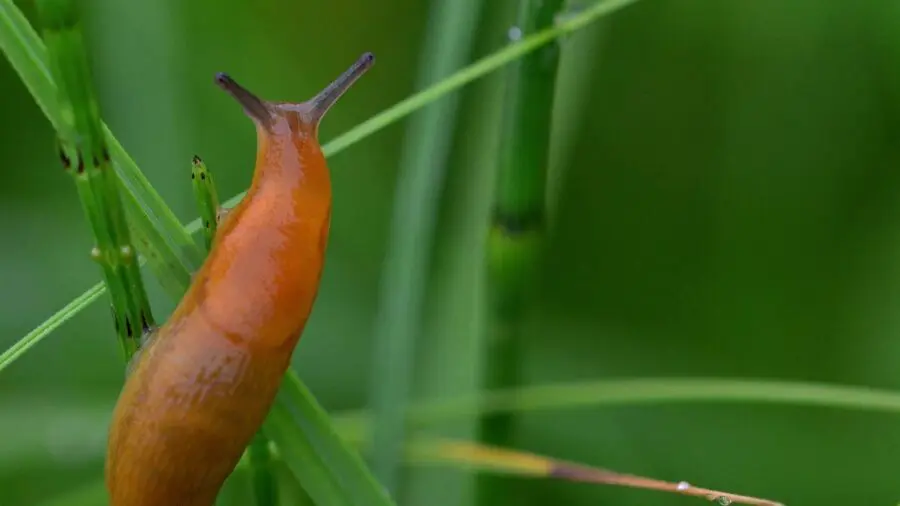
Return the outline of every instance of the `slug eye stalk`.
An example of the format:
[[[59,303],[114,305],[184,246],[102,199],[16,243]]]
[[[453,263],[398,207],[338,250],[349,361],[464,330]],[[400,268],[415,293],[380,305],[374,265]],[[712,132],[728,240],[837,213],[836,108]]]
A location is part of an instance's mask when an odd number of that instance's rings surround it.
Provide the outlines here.
[[[374,64],[375,58],[373,53],[367,52],[362,55],[343,73],[324,89],[311,99],[302,103],[282,102],[272,102],[263,100],[239,84],[226,73],[217,73],[215,80],[218,86],[231,95],[242,107],[247,115],[264,128],[269,129],[278,115],[288,111],[298,113],[303,123],[313,129],[317,128],[322,119],[339,98]]]

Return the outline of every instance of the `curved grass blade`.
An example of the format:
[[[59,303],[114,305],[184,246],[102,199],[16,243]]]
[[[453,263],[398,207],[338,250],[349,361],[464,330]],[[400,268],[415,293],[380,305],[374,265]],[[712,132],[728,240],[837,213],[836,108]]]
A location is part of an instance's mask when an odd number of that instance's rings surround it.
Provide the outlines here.
[[[717,403],[775,405],[856,411],[900,416],[900,391],[847,385],[755,379],[693,378],[662,378],[612,379],[525,387],[473,397],[465,396],[439,401],[421,402],[411,405],[407,413],[410,429],[419,429],[465,417],[491,412],[514,411],[521,413],[540,411],[562,411],[591,408],[597,409],[626,406],[643,406],[650,407],[678,404],[704,404]],[[350,445],[368,441],[371,418],[370,410],[352,410],[333,414],[335,432]],[[94,413],[90,426],[98,430],[107,423],[108,407],[94,405],[90,410],[80,406],[76,411]],[[64,408],[67,402],[56,399],[55,417],[61,421],[72,415],[72,408]],[[12,427],[18,418],[13,412],[13,418],[1,420],[0,429]],[[71,432],[66,435],[74,440],[85,437],[81,432]]]
[[[97,284],[73,300],[54,315],[11,346],[0,355],[0,372],[19,358],[30,349],[57,328],[81,311],[105,292],[105,286],[102,282]]]
[[[486,393],[482,395],[415,404],[407,413],[409,425],[415,428],[492,413],[567,410],[590,407],[629,406],[682,403],[751,403],[814,407],[900,414],[900,392],[874,388],[818,383],[753,379],[692,378],[669,378],[613,379],[573,383],[539,385]],[[371,416],[366,410],[337,415],[336,420],[343,433],[362,438],[370,428]]]
[[[568,481],[660,491],[703,498],[721,504],[741,504],[759,506],[783,506],[781,503],[769,500],[699,487],[685,482],[671,482],[621,473],[614,471],[551,458],[535,454],[510,450],[500,447],[462,441],[424,439],[410,446],[411,459],[421,462],[435,462],[468,466],[489,475],[502,474],[536,478],[560,479]]]
[[[324,487],[328,485],[309,475],[305,469],[308,465],[305,455],[317,455],[338,481],[335,486],[346,494],[347,504],[360,505],[392,505],[393,503],[384,487],[376,481],[361,458],[339,434],[325,411],[303,383],[291,372],[284,379],[275,403],[261,430],[277,445],[278,451],[285,455],[285,461],[312,498],[319,504],[334,504],[330,502],[321,502],[310,487]],[[288,452],[293,448],[304,453],[289,458]]]

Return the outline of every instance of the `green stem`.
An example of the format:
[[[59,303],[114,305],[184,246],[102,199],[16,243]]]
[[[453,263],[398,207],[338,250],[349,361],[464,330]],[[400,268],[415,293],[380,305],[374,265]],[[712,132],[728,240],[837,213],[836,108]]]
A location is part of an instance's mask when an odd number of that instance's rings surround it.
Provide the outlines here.
[[[211,250],[213,239],[215,236],[217,228],[217,221],[216,217],[219,207],[219,203],[216,188],[211,173],[199,156],[194,156],[192,163],[192,171],[191,175],[193,191],[203,225],[203,233],[207,251]]]
[[[412,118],[404,142],[389,247],[384,268],[374,333],[375,356],[371,398],[376,414],[373,448],[373,469],[380,482],[392,493],[397,493],[405,428],[403,413],[410,396],[415,360],[415,338],[420,332],[421,318],[438,205],[456,120],[458,96],[447,96],[433,103]],[[463,66],[469,57],[480,9],[480,0],[456,0],[452,2],[435,1],[431,3],[429,25],[423,50],[417,85],[420,89],[431,85]]]
[[[555,41],[511,64],[509,69],[504,122],[487,259],[488,287],[491,312],[483,386],[487,390],[513,388],[519,384],[520,334],[533,292],[533,284],[540,257],[545,220],[547,169],[551,136],[551,124],[559,55],[559,44]],[[516,25],[509,34],[517,39],[550,28],[563,5],[562,0],[520,0]],[[506,413],[481,418],[481,440],[489,445],[510,446],[514,421],[512,414]],[[480,474],[477,486],[477,503],[486,506],[509,499],[509,492],[501,478]]]
[[[94,93],[77,11],[72,2],[67,0],[41,0],[37,4],[52,75],[57,83],[57,105],[63,119],[58,126],[59,155],[65,170],[73,176],[82,205],[96,241],[92,256],[100,265],[111,297],[115,324],[126,360],[130,359],[139,346],[141,335],[153,327],[153,319],[119,193],[116,177],[112,171],[106,136],[100,119],[98,102]]]
[[[100,122],[100,130],[112,162],[107,164],[117,175],[117,183],[126,198],[121,200],[136,247],[148,260],[151,268],[163,287],[172,298],[179,298],[183,293],[178,286],[186,286],[190,280],[190,273],[200,265],[200,253],[189,234],[152,186],[105,124]],[[0,0],[0,47],[3,51],[42,111],[57,131],[65,130],[71,121],[71,110],[57,106],[59,93],[58,72],[54,71],[48,49],[22,13],[11,0]],[[64,27],[70,22],[78,23],[72,8],[72,15],[61,19]],[[50,11],[59,10],[55,5],[59,0],[49,1]],[[79,32],[79,45],[84,46]]]
[[[277,484],[273,466],[273,457],[270,447],[269,439],[259,430],[247,450],[253,493],[257,506],[274,506],[278,504]]]

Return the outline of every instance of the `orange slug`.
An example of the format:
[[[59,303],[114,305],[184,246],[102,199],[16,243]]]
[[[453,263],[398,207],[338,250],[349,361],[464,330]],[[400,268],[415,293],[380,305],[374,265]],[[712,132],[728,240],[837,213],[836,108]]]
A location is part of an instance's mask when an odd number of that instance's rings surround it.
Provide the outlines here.
[[[319,123],[332,105],[375,62],[372,53],[366,53],[336,80],[308,102],[299,103],[271,102],[259,99],[225,74],[218,74],[215,82],[237,100],[256,126],[257,137],[256,164],[250,189],[240,203],[223,218],[208,256],[170,318],[153,335],[135,357],[113,413],[109,432],[105,474],[111,506],[210,506],[269,411],[317,295],[329,232],[332,200],[329,172],[317,138]]]

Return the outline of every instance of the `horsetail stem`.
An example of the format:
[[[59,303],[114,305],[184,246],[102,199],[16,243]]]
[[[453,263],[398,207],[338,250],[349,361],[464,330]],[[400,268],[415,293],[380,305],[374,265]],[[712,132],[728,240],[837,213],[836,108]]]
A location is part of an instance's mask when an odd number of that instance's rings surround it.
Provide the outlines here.
[[[519,382],[519,335],[533,291],[533,284],[540,257],[545,219],[547,168],[551,135],[551,120],[559,56],[559,44],[554,41],[511,64],[509,71],[503,125],[487,254],[488,298],[491,310],[483,387],[488,390],[514,388]],[[520,0],[516,25],[509,30],[510,41],[550,28],[563,6],[562,0]],[[481,417],[480,434],[482,442],[498,446],[509,446],[512,436],[514,417],[508,414]],[[480,474],[476,485],[477,505],[486,506],[510,500],[508,488],[500,478]]]
[[[217,228],[217,214],[219,207],[219,202],[215,185],[210,171],[200,157],[195,155],[192,160],[192,168],[191,175],[193,191],[201,219],[204,239],[206,246],[208,252],[211,249],[213,240],[215,236]]]
[[[245,451],[249,461],[252,490],[257,506],[273,506],[278,504],[278,489],[274,472],[274,456],[269,439],[259,430]]]
[[[116,177],[112,171],[107,140],[101,124],[98,102],[94,93],[78,13],[70,0],[41,0],[37,2],[51,73],[57,84],[57,106],[62,112],[62,120],[57,129],[59,156],[64,169],[73,177],[83,209],[97,243],[90,254],[100,265],[110,294],[115,325],[126,360],[130,359],[139,346],[141,335],[153,327],[153,319],[119,194]]]

